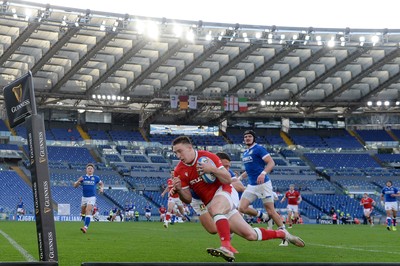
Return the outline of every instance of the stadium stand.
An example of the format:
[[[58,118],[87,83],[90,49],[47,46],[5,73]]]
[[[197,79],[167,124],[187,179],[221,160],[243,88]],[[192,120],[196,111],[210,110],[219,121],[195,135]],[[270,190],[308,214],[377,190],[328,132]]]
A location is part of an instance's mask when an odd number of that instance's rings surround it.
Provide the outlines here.
[[[358,200],[360,193],[367,192],[373,195],[379,193],[388,178],[398,180],[400,169],[393,168],[400,162],[400,156],[396,153],[380,154],[366,151],[360,141],[343,129],[296,129],[287,134],[290,140],[284,140],[279,129],[256,128],[257,141],[268,149],[276,164],[271,176],[273,187],[280,199],[291,183],[301,191],[304,200],[300,205],[300,213],[308,222],[313,222],[322,215],[328,215],[332,206],[353,216],[361,218]],[[106,188],[104,195],[99,195],[98,207],[105,216],[114,204],[122,209],[126,201],[134,201],[138,211],[143,215],[145,205],[151,203],[154,217],[158,216],[157,207],[167,204],[167,197],[162,198],[161,193],[169,176],[169,171],[178,161],[171,149],[170,144],[175,135],[148,135],[149,143],[147,143],[139,132],[87,126],[88,137],[93,138],[95,145],[84,145],[83,138],[76,135],[78,131],[70,125],[59,127],[55,125],[48,128],[49,139],[48,152],[53,198],[55,204],[66,203],[71,205],[71,213],[78,215],[81,192],[71,186],[88,162],[95,162],[97,174],[102,178]],[[210,137],[190,136],[199,148],[207,148],[214,152],[225,151],[231,156],[232,169],[239,173],[243,171],[241,156],[243,149],[243,128],[227,128],[227,141],[221,137]],[[25,187],[24,197],[32,197],[29,185],[13,171],[6,171],[7,175],[17,180],[21,187]],[[27,146],[23,144],[0,144],[2,149],[23,150],[27,155]],[[16,200],[9,200],[13,205],[0,204],[3,211],[12,213]],[[29,177],[29,160],[24,160],[19,165]],[[285,214],[285,204],[277,202],[276,206],[280,213]],[[22,137],[27,135],[23,127],[17,127],[15,132]],[[356,133],[365,141],[372,139],[361,132]],[[253,205],[259,209],[263,208],[260,200]],[[383,214],[383,209],[377,208],[377,215]],[[288,148],[291,141],[294,145]],[[4,130],[8,130],[3,122]],[[59,141],[57,146],[53,141]],[[246,178],[242,183],[247,184]]]

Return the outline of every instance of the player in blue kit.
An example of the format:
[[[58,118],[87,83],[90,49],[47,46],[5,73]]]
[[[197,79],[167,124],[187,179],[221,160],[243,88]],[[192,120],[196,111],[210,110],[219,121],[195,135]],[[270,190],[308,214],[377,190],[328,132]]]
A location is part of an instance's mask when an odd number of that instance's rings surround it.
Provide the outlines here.
[[[400,196],[399,190],[395,187],[392,186],[392,181],[388,181],[387,180],[386,185],[382,190],[381,195],[381,201],[382,205],[384,205],[387,216],[386,220],[387,222],[387,230],[397,231],[396,226],[397,224],[396,219],[398,207],[397,206],[397,196]]]
[[[73,185],[76,188],[82,185],[83,194],[81,202],[81,213],[85,215],[84,225],[81,229],[82,233],[86,233],[90,223],[92,216],[92,211],[93,207],[96,203],[96,189],[99,184],[99,192],[103,194],[104,185],[99,176],[94,175],[94,164],[90,163],[86,165],[86,175],[80,177]]]
[[[17,204],[17,220],[19,220],[25,215],[25,211],[24,204],[21,197],[20,196],[19,201]]]
[[[239,180],[248,177],[248,184],[240,199],[239,208],[239,212],[260,218],[266,221],[271,217],[278,227],[278,228],[286,230],[284,225],[274,207],[274,201],[272,184],[268,175],[275,166],[275,162],[266,149],[262,146],[256,143],[256,133],[252,130],[246,130],[243,135],[244,139],[244,143],[247,147],[243,154],[242,160],[246,171],[239,176]],[[257,210],[250,206],[257,198],[261,199],[266,210],[267,214]]]

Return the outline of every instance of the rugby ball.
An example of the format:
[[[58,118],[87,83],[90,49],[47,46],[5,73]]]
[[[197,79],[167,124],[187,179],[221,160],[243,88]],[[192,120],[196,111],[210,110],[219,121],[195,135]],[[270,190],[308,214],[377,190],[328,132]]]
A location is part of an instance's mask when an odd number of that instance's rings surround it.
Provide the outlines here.
[[[213,174],[205,173],[202,175],[201,176],[205,183],[211,183],[215,182],[216,178],[217,177]],[[197,162],[198,163],[203,164],[201,163],[206,163],[210,162],[211,164],[215,166],[215,163],[209,158],[205,156],[201,157],[200,157]]]

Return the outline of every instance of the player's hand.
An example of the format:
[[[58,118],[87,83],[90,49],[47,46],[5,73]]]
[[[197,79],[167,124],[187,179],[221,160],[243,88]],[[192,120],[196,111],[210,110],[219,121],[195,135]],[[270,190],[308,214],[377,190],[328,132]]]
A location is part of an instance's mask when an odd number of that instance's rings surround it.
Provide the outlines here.
[[[84,180],[85,179],[81,176],[82,177],[79,177],[78,181],[80,182]]]
[[[265,180],[265,175],[264,174],[260,174],[257,179],[257,184],[263,184]]]
[[[182,189],[181,182],[181,181],[179,177],[175,177],[172,179],[173,183],[172,181],[173,186],[171,190],[170,189],[170,194],[172,195],[176,193]]]
[[[99,189],[99,193],[102,194],[104,193],[104,189],[102,187]]]
[[[197,171],[199,175],[200,176],[204,174],[205,173],[211,173],[216,171],[216,168],[211,162],[207,161],[202,163],[197,163]]]

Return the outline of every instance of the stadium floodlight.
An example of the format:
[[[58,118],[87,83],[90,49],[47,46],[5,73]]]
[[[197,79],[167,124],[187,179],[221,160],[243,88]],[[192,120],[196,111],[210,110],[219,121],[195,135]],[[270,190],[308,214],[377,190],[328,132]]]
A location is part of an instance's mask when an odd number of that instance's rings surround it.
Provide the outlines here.
[[[206,34],[206,39],[207,41],[211,41],[213,39],[212,35],[212,31],[209,31],[207,35]]]
[[[373,44],[374,45],[379,42],[380,38],[378,35],[373,35],[375,36],[372,36],[371,40]]]
[[[105,31],[106,29],[105,22],[106,24],[105,20],[103,20],[101,25],[100,26],[100,31]]]
[[[335,45],[335,41],[331,40],[329,40],[327,44],[329,48],[330,47],[334,47]]]
[[[396,101],[396,106],[400,105],[400,101]]]
[[[373,105],[372,101],[368,101],[367,104],[367,106],[372,106]]]
[[[261,100],[260,104],[262,105],[260,106],[265,106],[266,104],[265,100]]]
[[[173,31],[175,36],[177,37],[181,37],[182,35],[183,29],[181,25],[176,24],[174,25],[173,26]]]
[[[145,31],[146,27],[144,22],[140,20],[139,19],[136,23],[135,27],[137,31],[139,34],[143,34]]]
[[[387,106],[391,105],[390,104],[390,102],[386,100],[385,102],[384,100],[384,105]]]
[[[382,101],[377,101],[376,104],[378,106],[382,106]]]
[[[192,29],[190,29],[187,33],[186,35],[186,39],[189,41],[194,41],[195,39],[195,35]]]
[[[147,24],[147,36],[153,39],[158,39],[159,35],[159,28],[156,22],[152,21],[149,21]]]
[[[365,36],[360,36],[359,38],[360,46],[363,46],[365,42]]]

